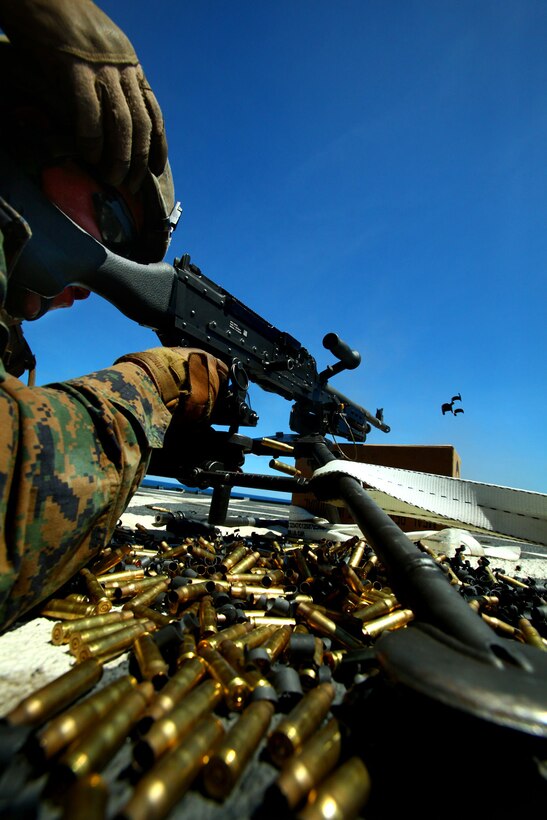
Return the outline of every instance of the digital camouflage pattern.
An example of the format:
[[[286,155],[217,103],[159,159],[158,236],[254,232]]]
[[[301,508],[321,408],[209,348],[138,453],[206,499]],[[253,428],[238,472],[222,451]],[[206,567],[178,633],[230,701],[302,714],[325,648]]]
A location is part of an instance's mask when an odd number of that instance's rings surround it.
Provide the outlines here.
[[[136,364],[124,362],[84,377],[43,387],[30,387],[8,374],[0,361],[0,631],[52,594],[92,558],[108,542],[120,516],[145,475],[151,447],[160,447],[171,416],[165,407],[151,378]],[[0,295],[5,298],[7,279],[6,265],[0,240]]]

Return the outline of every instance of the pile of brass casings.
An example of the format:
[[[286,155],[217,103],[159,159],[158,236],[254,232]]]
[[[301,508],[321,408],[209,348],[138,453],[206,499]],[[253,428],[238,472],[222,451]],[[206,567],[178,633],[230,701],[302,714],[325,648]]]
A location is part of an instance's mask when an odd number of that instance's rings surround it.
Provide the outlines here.
[[[60,805],[64,817],[76,817],[86,808],[86,816],[134,820],[166,817],[189,791],[220,806],[236,797],[253,766],[263,767],[262,817],[279,810],[304,818],[356,818],[365,813],[374,782],[336,715],[336,706],[356,682],[375,675],[374,642],[385,630],[405,629],[413,620],[413,611],[400,605],[374,552],[361,540],[313,543],[260,537],[178,537],[171,533],[118,527],[110,547],[41,610],[43,615],[55,620],[50,640],[74,657],[70,671],[24,700],[3,719],[6,726],[29,728],[23,751],[47,785],[37,799]],[[546,650],[546,633],[534,613],[545,604],[537,588],[529,606],[509,616],[490,589],[504,586],[523,594],[522,581],[501,577],[482,562],[480,589],[462,555],[451,562],[435,555],[448,577],[492,628]],[[107,768],[118,754],[127,756],[124,797],[111,794]],[[120,657],[129,661],[117,680],[101,686],[104,665]]]

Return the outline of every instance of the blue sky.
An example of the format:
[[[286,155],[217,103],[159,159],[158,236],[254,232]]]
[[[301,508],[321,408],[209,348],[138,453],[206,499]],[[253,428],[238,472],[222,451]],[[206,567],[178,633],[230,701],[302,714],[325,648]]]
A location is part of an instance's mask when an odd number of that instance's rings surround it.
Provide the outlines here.
[[[320,370],[333,359],[321,346],[324,334],[333,330],[363,354],[361,367],[334,378],[332,384],[372,411],[382,406],[392,433],[371,432],[369,443],[454,445],[462,460],[462,478],[547,492],[545,468],[547,193],[547,4],[538,0],[421,0],[180,0],[106,0],[98,4],[131,38],[166,119],[172,169],[183,213],[166,260],[187,252],[205,273],[280,328],[297,337],[316,356]],[[27,326],[26,334],[38,357],[38,383],[80,375],[108,365],[123,353],[156,345],[154,332],[134,325],[96,295],[86,301]],[[251,402],[261,419],[256,435],[288,430],[289,402],[251,387]],[[441,415],[441,404],[460,391],[464,415]],[[267,460],[251,459],[247,468],[257,472]]]

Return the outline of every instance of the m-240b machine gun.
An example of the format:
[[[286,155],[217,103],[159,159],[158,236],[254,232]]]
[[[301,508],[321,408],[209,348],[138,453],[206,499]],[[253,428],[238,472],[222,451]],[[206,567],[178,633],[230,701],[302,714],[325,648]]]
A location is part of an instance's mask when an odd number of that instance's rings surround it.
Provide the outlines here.
[[[186,478],[218,491],[211,519],[221,523],[231,486],[271,486],[267,476],[248,477],[240,468],[246,452],[267,453],[271,442],[255,445],[238,431],[240,426],[254,426],[258,420],[246,401],[249,380],[294,402],[290,420],[293,454],[307,457],[319,468],[335,458],[324,437],[328,432],[362,443],[371,425],[387,433],[380,410],[374,416],[332,389],[327,380],[338,371],[358,366],[361,357],[331,333],[324,340],[339,362],[318,374],[314,358],[291,336],[278,330],[207,278],[185,257],[171,264],[139,265],[114,255],[56,210],[10,162],[0,162],[4,196],[31,224],[34,234],[18,261],[17,282],[49,298],[71,284],[80,284],[105,297],[130,318],[156,331],[163,344],[200,346],[224,360],[232,368],[228,397],[216,422],[229,426],[228,433],[210,430],[192,451],[192,442],[184,442],[184,456],[173,460],[171,444],[164,474],[183,476],[187,463]],[[493,777],[500,773],[504,784],[503,803],[513,808],[520,805],[520,790],[507,791],[511,772],[507,760],[518,762],[522,786],[532,800],[546,788],[540,762],[547,760],[547,653],[497,635],[451,586],[437,564],[415,546],[353,476],[333,476],[327,479],[276,478],[275,488],[294,489],[300,480],[319,498],[338,498],[344,502],[385,568],[398,601],[415,613],[412,627],[380,635],[371,654],[386,686],[386,704],[372,702],[372,714],[381,714],[397,705],[397,725],[375,733],[371,741],[362,741],[378,765],[378,777],[390,776],[393,731],[403,732],[409,715],[419,715],[427,703],[435,705],[430,724],[424,715],[412,736],[416,747],[403,763],[408,769],[409,788],[422,773],[420,763],[445,737],[435,729],[446,725],[445,772],[459,769],[461,749],[452,742],[459,731],[477,732],[478,742],[466,735],[465,761],[470,768],[481,766]],[[482,788],[477,774],[475,799],[487,798],[480,807],[489,806],[490,790]],[[438,788],[439,800],[444,800],[444,785],[430,781],[423,788]]]

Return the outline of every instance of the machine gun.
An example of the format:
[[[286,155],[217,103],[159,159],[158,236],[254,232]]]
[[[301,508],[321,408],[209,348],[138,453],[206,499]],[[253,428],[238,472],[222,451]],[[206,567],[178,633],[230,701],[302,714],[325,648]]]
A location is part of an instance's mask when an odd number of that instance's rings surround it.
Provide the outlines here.
[[[238,432],[240,426],[255,426],[257,419],[246,403],[248,380],[294,401],[290,422],[294,454],[307,456],[320,467],[334,458],[323,437],[330,431],[354,441],[363,441],[371,426],[388,432],[380,411],[374,416],[331,388],[327,381],[337,371],[358,366],[361,357],[330,333],[324,342],[340,362],[318,374],[313,357],[290,335],[282,333],[201,274],[186,256],[174,263],[143,266],[115,256],[50,205],[35,187],[8,163],[0,163],[0,173],[8,200],[33,226],[34,234],[18,261],[18,282],[48,298],[70,284],[80,284],[105,297],[130,318],[156,331],[163,344],[197,344],[228,362],[231,368],[230,390],[221,421],[230,427],[226,434],[214,430],[191,456],[190,480],[218,490],[213,519],[222,520],[230,486],[272,486],[266,476],[246,478],[240,468],[243,455],[271,446],[271,442],[255,444]],[[460,715],[473,718],[475,726],[496,728],[499,734],[485,752],[493,765],[503,764],[506,751],[514,748],[527,762],[547,760],[547,655],[533,647],[497,636],[453,588],[433,560],[418,549],[372,499],[357,480],[349,476],[333,476],[327,482],[313,479],[305,485],[319,497],[342,499],[387,570],[399,602],[413,610],[415,618],[412,628],[382,635],[375,645],[374,658],[389,685],[423,705],[424,698],[451,714],[450,726],[457,731]],[[389,744],[376,744],[376,753],[389,774]],[[525,771],[532,771],[534,793],[546,785],[533,763]],[[277,479],[277,488],[293,489],[300,478]],[[419,733],[424,753],[431,734],[420,724]],[[409,713],[404,703],[401,720]]]

